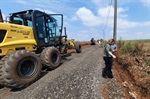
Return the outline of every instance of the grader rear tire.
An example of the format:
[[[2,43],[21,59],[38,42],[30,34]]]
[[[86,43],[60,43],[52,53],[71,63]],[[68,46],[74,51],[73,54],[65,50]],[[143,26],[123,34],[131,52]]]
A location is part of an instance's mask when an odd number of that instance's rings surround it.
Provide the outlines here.
[[[0,72],[1,76],[0,74],[0,83],[5,86],[13,88],[22,88],[26,87],[32,83],[39,78],[39,77],[41,73],[41,62],[39,58],[35,54],[30,52],[31,51],[22,50],[18,50],[20,51],[17,51],[11,54],[5,56],[1,61],[0,68],[1,66]]]
[[[75,43],[75,49],[77,53],[81,53],[82,51],[81,45],[77,43]]]
[[[58,67],[61,61],[61,57],[60,53],[58,49],[54,47],[49,47],[45,48],[42,52],[40,57],[43,65],[49,68],[50,69],[54,69]]]

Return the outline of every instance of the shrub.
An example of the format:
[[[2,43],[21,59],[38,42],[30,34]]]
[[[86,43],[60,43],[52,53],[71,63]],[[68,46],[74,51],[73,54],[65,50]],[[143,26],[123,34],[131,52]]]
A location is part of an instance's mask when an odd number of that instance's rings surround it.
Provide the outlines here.
[[[127,42],[122,41],[118,41],[117,45],[119,50],[121,50],[123,54],[125,54],[130,53],[132,57],[133,56],[142,54],[142,49],[141,49],[143,45],[143,43],[139,41],[131,41],[133,42],[129,41],[125,41]]]
[[[117,43],[117,46],[119,50],[124,44],[124,41],[119,40]]]

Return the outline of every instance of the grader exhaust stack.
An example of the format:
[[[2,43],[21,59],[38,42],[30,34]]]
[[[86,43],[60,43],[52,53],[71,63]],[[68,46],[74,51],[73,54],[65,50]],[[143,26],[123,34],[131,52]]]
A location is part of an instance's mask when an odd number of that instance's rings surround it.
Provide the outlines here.
[[[3,22],[3,19],[1,9],[0,10],[0,22]]]

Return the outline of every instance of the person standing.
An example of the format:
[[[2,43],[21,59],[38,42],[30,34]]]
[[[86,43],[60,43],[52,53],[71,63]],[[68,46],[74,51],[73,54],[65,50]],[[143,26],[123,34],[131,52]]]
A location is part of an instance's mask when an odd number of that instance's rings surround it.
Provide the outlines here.
[[[111,44],[112,52],[115,56],[116,55],[117,49],[117,44],[116,46],[115,41],[116,40],[112,39],[112,46]]]
[[[96,41],[98,42],[98,46],[101,46],[101,41],[100,40]]]
[[[113,78],[112,69],[113,62],[112,64],[113,60],[113,58],[117,58],[116,57],[112,52],[112,50],[111,46],[113,43],[113,39],[109,39],[111,40],[108,40],[107,44],[105,44],[104,49],[104,54],[103,58],[105,62],[105,68],[103,69],[102,76],[105,78],[109,77],[107,78]]]

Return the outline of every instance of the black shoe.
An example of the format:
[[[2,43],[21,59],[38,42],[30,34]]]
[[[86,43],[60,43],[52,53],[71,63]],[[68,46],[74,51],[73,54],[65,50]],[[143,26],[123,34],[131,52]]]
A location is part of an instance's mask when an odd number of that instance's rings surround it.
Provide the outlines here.
[[[107,75],[106,74],[102,74],[103,79],[104,78],[107,78]]]
[[[107,73],[105,68],[103,68],[102,73],[102,77],[107,78]]]
[[[106,77],[110,78],[114,78],[114,76],[113,75],[109,75]]]
[[[107,77],[109,78],[113,78],[114,77],[111,70],[110,72],[109,70]]]

